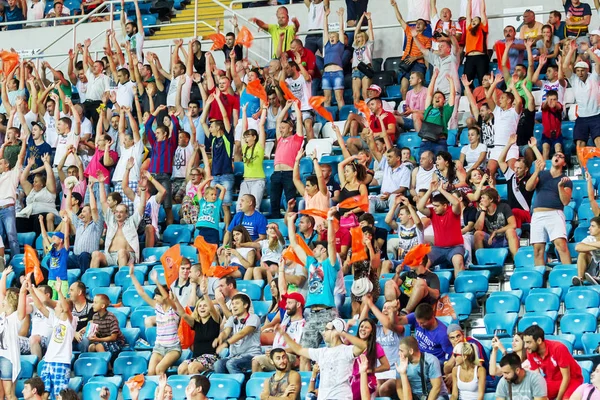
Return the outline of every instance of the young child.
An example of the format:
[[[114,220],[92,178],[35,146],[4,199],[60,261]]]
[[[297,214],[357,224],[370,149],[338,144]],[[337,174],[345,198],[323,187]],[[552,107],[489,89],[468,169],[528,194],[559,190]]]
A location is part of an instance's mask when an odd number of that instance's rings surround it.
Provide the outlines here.
[[[76,324],[76,319],[74,320],[72,314],[73,302],[65,298],[61,291],[62,283],[60,278],[56,278],[55,288],[59,301],[55,303],[55,309],[53,310],[45,306],[37,295],[35,289],[31,284],[31,280],[27,279],[21,289],[21,296],[20,301],[25,301],[24,297],[24,293],[28,291],[33,301],[35,306],[49,321],[52,326],[52,333],[44,359],[45,363],[40,376],[44,382],[46,392],[50,393],[53,399],[58,398],[61,390],[67,388],[69,383],[71,369],[72,347]]]
[[[118,321],[115,315],[106,310],[110,303],[108,296],[101,294],[97,294],[93,300],[93,306],[94,314],[91,323],[95,328],[90,333],[88,337],[83,339],[89,342],[88,352],[110,352],[113,356],[121,350],[125,343],[125,339],[120,329]]]
[[[29,354],[37,356],[40,361],[47,348],[49,340],[52,334],[52,324],[43,311],[38,308],[35,304],[30,308],[28,303],[27,311],[31,316],[31,330],[29,337],[19,336],[19,345],[21,354]],[[36,290],[37,297],[41,299],[43,303],[52,299],[53,292],[52,288],[46,285],[41,285]],[[28,276],[25,282],[29,280]]]
[[[552,149],[556,152],[562,152],[563,139],[562,138],[562,125],[563,106],[558,101],[558,94],[556,90],[551,90],[546,93],[546,99],[542,104],[541,108],[542,112],[542,120],[543,128],[542,144],[543,156],[545,160],[549,159]]]
[[[14,288],[6,289],[6,278],[12,271],[12,267],[8,266],[4,271],[0,280],[0,333],[0,357],[4,359],[0,366],[0,374],[5,397],[11,399],[16,399],[14,383],[19,375],[21,368],[19,357],[18,331],[21,323],[26,317],[26,306],[25,301],[19,303],[19,291]]]
[[[70,245],[69,240],[69,224],[64,222],[63,226],[64,232],[57,232],[49,239],[46,229],[44,216],[40,214],[39,219],[45,253],[50,253],[49,269],[48,284],[53,290],[52,300],[58,300],[58,295],[55,283],[58,277],[62,283],[60,290],[65,297],[68,291],[68,276],[67,272],[68,264],[68,250]]]
[[[204,195],[200,201],[199,206],[199,211],[196,226],[199,235],[203,236],[206,242],[208,243],[220,245],[219,228],[220,218],[222,203],[227,189],[218,183],[214,187],[207,187],[204,192]],[[203,182],[202,187],[211,181],[212,177]],[[217,199],[217,190],[221,191]]]

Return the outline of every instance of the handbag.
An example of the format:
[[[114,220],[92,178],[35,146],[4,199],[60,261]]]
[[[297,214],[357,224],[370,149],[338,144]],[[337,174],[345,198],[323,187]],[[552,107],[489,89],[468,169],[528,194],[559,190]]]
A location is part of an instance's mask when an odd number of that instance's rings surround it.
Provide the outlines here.
[[[409,61],[406,59],[410,56],[407,56],[407,57],[401,60],[400,61],[398,65],[399,70],[401,73],[401,75],[405,74],[411,71],[412,68],[415,61]],[[409,48],[408,53],[406,54],[410,54],[415,38],[412,38]]]
[[[425,140],[433,142],[437,142],[440,138],[443,133],[444,127],[444,116],[443,109],[440,109],[440,112],[442,121],[442,125],[440,125],[425,121],[432,109],[431,107],[425,116],[424,116],[422,124],[421,129],[418,134],[418,136]]]
[[[369,65],[361,61],[357,66],[357,69],[370,79],[372,79],[375,74],[375,72],[373,68]]]
[[[352,213],[348,216],[342,216],[340,219],[340,227],[349,229],[355,227],[359,225],[358,217],[353,213]]]

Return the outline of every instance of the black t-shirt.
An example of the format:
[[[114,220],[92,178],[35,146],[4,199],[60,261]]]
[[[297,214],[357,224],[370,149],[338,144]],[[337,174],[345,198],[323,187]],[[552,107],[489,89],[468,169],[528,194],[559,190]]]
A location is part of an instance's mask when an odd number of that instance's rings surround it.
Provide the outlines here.
[[[436,290],[440,290],[440,284],[439,277],[434,273],[428,270],[422,274],[417,274],[415,270],[412,270],[401,273],[399,278],[402,281],[401,288],[402,293],[407,296],[410,296],[414,283],[416,279],[420,278],[425,280],[429,288]],[[426,302],[434,303],[437,300],[428,296],[425,299]]]
[[[201,57],[199,58],[194,55],[194,60],[193,65],[195,72],[200,73],[198,74],[203,75],[205,72],[206,61],[205,60],[205,53],[201,51]]]
[[[383,250],[381,250],[381,258],[382,260],[386,260],[388,259],[387,252],[387,242],[388,232],[385,228],[375,227],[375,240],[383,240],[383,244],[379,247]]]
[[[467,226],[469,222],[471,222],[475,223],[477,219],[477,210],[475,207],[471,206],[467,206],[463,211],[463,222],[462,227]]]
[[[238,44],[239,45],[234,45],[233,50],[235,51],[236,59],[237,60],[242,60],[243,58],[243,50],[242,46]],[[230,54],[232,50],[232,48],[231,48],[226,45],[224,45],[222,50],[224,54],[225,58],[225,60],[230,60]]]
[[[517,128],[517,146],[523,146],[527,145],[534,132],[535,120],[535,111],[531,111],[524,108],[520,116]]]
[[[332,198],[334,197],[334,193],[335,191],[339,191],[342,189],[337,181],[336,182],[333,176],[332,175],[326,185],[329,192],[330,198]]]
[[[215,350],[212,346],[213,341],[217,338],[220,333],[220,324],[211,317],[206,323],[195,321],[193,328],[195,332],[193,353],[193,357],[195,358],[205,354],[210,354],[215,355]]]
[[[508,218],[513,216],[511,208],[508,204],[504,203],[499,203],[495,213],[491,215],[486,212],[484,226],[486,232],[491,233],[506,226],[508,223]],[[479,217],[481,212],[484,212],[480,210],[477,216]],[[499,234],[496,236],[503,236],[504,234]]]
[[[93,310],[92,303],[86,301],[85,305],[82,309],[78,311],[74,305],[72,312],[72,315],[78,318],[77,325],[77,332],[87,326],[88,322],[92,319],[94,313]]]

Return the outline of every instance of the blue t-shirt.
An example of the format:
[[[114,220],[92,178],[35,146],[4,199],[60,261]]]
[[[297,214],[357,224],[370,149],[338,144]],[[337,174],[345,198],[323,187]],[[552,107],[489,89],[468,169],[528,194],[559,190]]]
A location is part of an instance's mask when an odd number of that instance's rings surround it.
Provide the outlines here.
[[[442,376],[440,362],[433,355],[426,353],[421,353],[421,357],[423,357],[424,363],[423,369],[428,393],[430,392],[432,387],[431,383],[431,379],[441,378]],[[425,393],[423,389],[420,362],[415,364],[411,363],[408,364],[407,375],[410,385],[412,393],[416,395],[424,395]],[[448,392],[445,384],[442,378],[441,383],[440,392],[438,398],[448,399]],[[396,372],[397,379],[400,379],[400,375]]]
[[[209,202],[202,198],[201,197],[199,204],[199,208],[198,217],[197,221],[196,226],[200,228],[210,228],[218,230],[219,228],[220,216],[222,201],[219,197],[215,202]]]
[[[322,305],[328,307],[335,307],[334,291],[337,277],[340,266],[338,261],[332,266],[328,257],[324,262],[320,263],[313,257],[307,256],[306,265],[308,272],[308,292],[306,302],[306,308],[318,305]]]
[[[559,210],[564,210],[564,206],[560,199],[558,185],[561,179],[567,175],[562,174],[554,179],[549,171],[544,170],[539,173],[538,182],[536,189],[536,194],[532,208],[534,209],[538,207],[543,208],[547,208]],[[571,180],[566,183],[566,187],[573,188]]]
[[[43,155],[47,153],[52,156],[52,149],[50,145],[46,142],[42,142],[42,144],[38,145],[35,144],[34,140],[31,135],[28,140],[27,147],[27,152],[26,157],[28,158],[31,156],[35,157],[35,165],[34,169],[43,166],[43,163],[41,159]],[[52,165],[52,158],[50,162]]]
[[[253,241],[257,240],[260,235],[266,235],[267,219],[259,212],[255,211],[252,215],[248,216],[243,212],[239,212],[235,214],[227,230],[231,232],[236,225],[240,225],[244,226],[250,235]]]
[[[437,327],[430,331],[423,329],[417,322],[414,313],[407,314],[408,323],[415,332],[415,337],[418,342],[420,351],[424,353],[429,353],[436,357],[439,361],[442,364],[449,359],[453,352],[453,347],[448,339],[447,330],[447,326],[437,318]]]
[[[247,112],[248,118],[252,115],[257,113],[260,109],[260,99],[257,97],[248,93],[245,87],[240,96],[240,107],[242,107],[248,103]]]
[[[49,271],[48,280],[56,280],[57,277],[64,281],[68,281],[67,267],[68,269],[68,250],[65,248],[61,248],[60,250],[56,250],[53,244],[50,250]]]
[[[338,41],[334,46],[328,41],[324,47],[325,51],[324,64],[325,67],[329,64],[335,64],[333,65],[343,66],[342,60],[342,56],[344,52],[345,47],[343,43]]]
[[[5,12],[6,22],[9,22],[24,21],[25,19],[23,12],[21,8],[14,6],[16,7],[12,10],[11,11],[9,6],[5,7]],[[21,24],[17,24],[15,25],[11,25],[7,26],[7,30],[14,30],[23,29],[23,25]]]
[[[213,176],[233,174],[233,161],[232,163],[234,139],[232,134],[227,133],[222,136],[211,138],[211,146],[213,158],[211,170]]]

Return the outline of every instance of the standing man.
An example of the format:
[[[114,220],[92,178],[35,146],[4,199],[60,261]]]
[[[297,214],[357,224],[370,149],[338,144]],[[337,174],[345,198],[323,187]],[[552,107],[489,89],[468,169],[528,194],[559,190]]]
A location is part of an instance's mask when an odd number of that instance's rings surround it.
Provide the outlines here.
[[[144,42],[144,31],[141,13],[138,2],[138,0],[133,1],[135,9],[136,18],[136,22],[128,21],[125,15],[125,9],[124,0],[121,0],[121,15],[120,19],[121,23],[121,31],[124,35],[125,40],[130,43],[130,50],[135,53],[139,62],[143,62],[144,58],[143,48]],[[137,68],[137,64],[136,66],[130,66],[130,68]]]
[[[86,99],[83,104],[84,114],[86,118],[89,118],[94,126],[96,125],[99,117],[97,110],[101,104],[104,93],[110,89],[110,78],[104,74],[105,65],[101,60],[92,61],[90,54],[89,48],[91,44],[91,39],[87,38],[84,42],[83,63],[83,69],[88,82],[87,81]],[[76,115],[76,110],[72,112]]]
[[[271,36],[273,45],[272,54],[273,59],[277,58],[277,51],[281,52],[285,52],[289,50],[291,46],[291,42],[295,39],[296,33],[299,31],[300,25],[299,21],[295,17],[291,19],[292,23],[290,26],[290,21],[288,9],[283,6],[278,8],[276,14],[277,20],[277,24],[267,24],[261,20],[256,18],[250,18],[249,22],[256,24],[261,29],[268,32]]]
[[[527,351],[527,358],[530,363],[532,372],[540,371],[545,380],[549,399],[568,399],[571,395],[583,382],[583,378],[581,368],[565,345],[558,341],[545,340],[543,329],[537,325],[533,325],[523,331],[523,336],[524,346]]]

